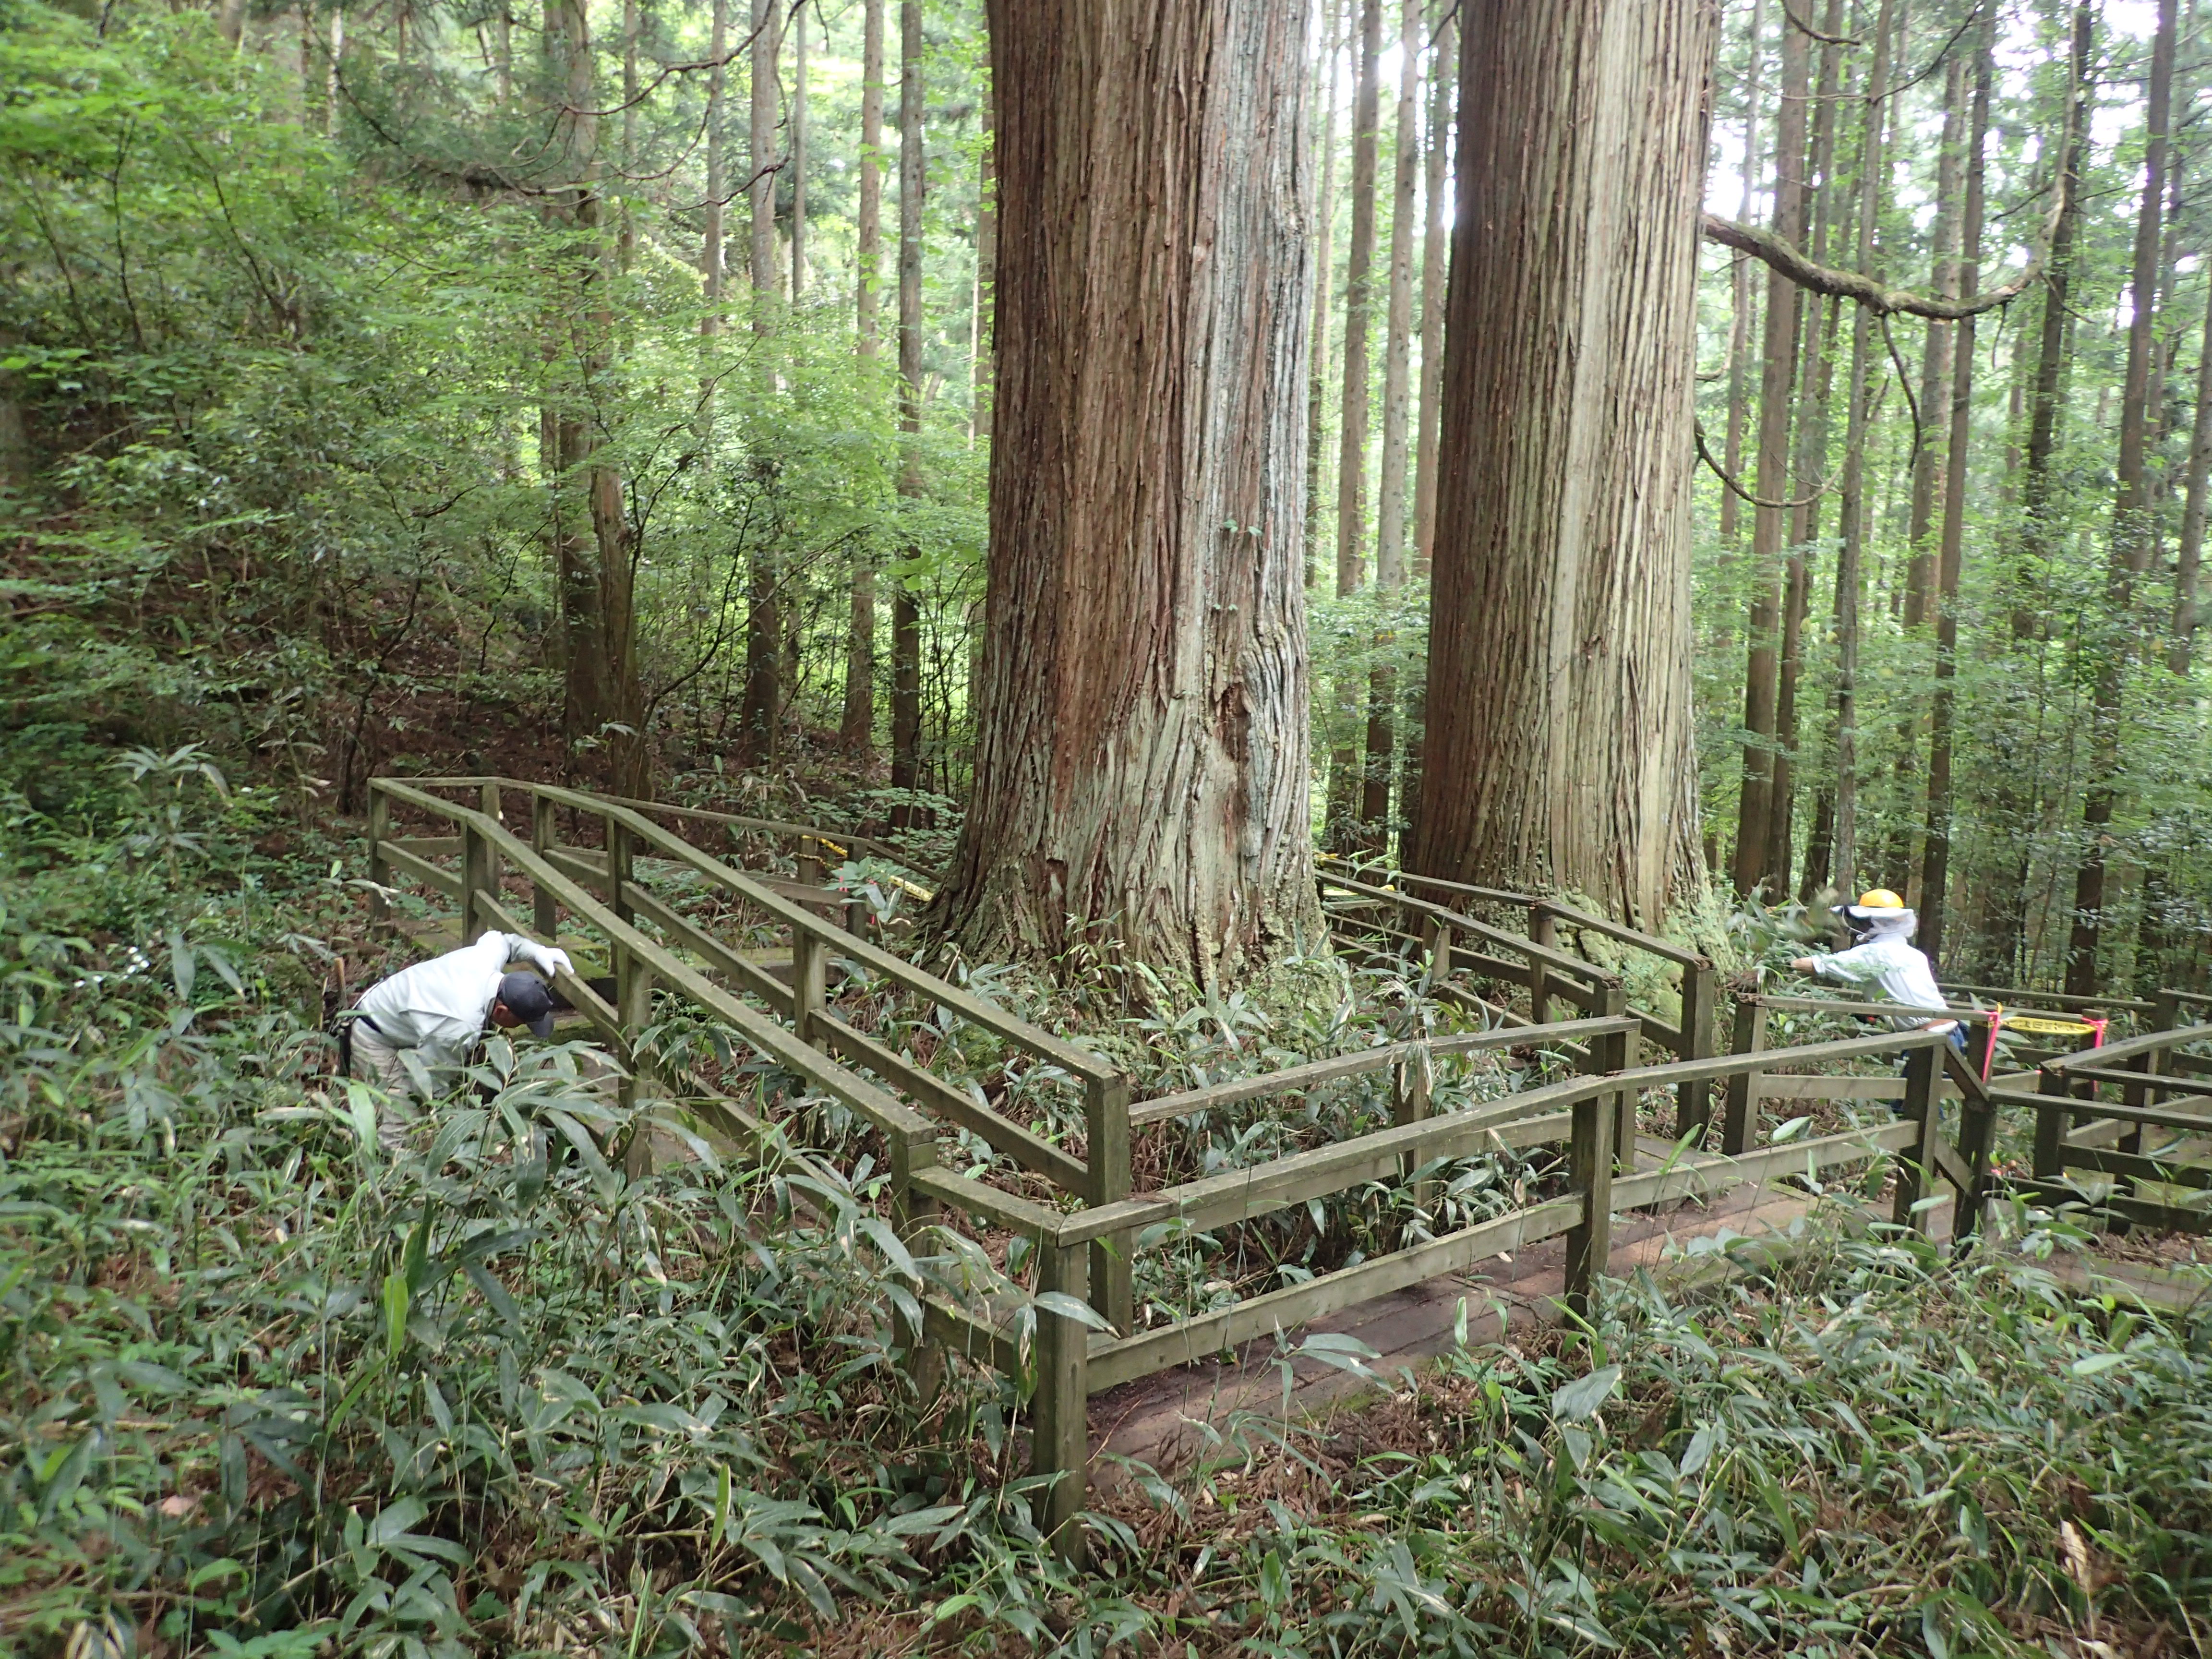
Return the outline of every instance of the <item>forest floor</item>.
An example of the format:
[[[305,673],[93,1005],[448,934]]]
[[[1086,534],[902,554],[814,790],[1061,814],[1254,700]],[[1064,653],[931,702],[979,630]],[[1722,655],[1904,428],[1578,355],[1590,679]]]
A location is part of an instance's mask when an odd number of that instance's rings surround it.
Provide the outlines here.
[[[33,823],[0,896],[0,1649],[52,1659],[586,1652],[664,1659],[688,1651],[1211,1653],[1820,1653],[2165,1654],[2212,1638],[2212,1335],[2192,1301],[2212,1274],[2154,1240],[2170,1296],[2139,1261],[2116,1268],[2069,1217],[2009,1206],[1968,1258],[1869,1225],[1855,1202],[1743,1190],[1709,1209],[1623,1220],[1599,1317],[1588,1330],[1555,1323],[1557,1246],[1352,1310],[1331,1323],[1374,1356],[1334,1368],[1271,1345],[1101,1398],[1091,1569],[1071,1572],[1029,1525],[1024,1392],[1014,1380],[969,1375],[924,1400],[890,1352],[884,1313],[908,1282],[869,1233],[884,1197],[863,1144],[823,1146],[852,1184],[800,1208],[775,1174],[678,1159],[632,1179],[582,1152],[624,1128],[573,1047],[494,1052],[480,1098],[448,1101],[399,1154],[380,1151],[373,1103],[332,1083],[320,1014],[343,956],[354,986],[413,945],[373,938],[356,845],[259,789],[216,794],[184,766],[126,787],[112,836]],[[1147,1013],[1139,1048],[1217,1064],[1215,1023],[1261,1011]],[[1273,1048],[1369,1040],[1334,1003],[1267,1014]],[[1126,1012],[1089,1017],[1054,1004],[1080,1036],[1128,1043]],[[1337,1242],[1395,1220],[1349,1211],[1328,1218]]]

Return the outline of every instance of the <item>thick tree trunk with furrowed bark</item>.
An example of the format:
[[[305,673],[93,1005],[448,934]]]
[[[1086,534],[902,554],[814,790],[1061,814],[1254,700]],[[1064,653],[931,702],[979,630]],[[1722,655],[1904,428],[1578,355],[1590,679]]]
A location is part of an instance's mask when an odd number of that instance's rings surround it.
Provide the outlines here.
[[[991,0],[1002,222],[1026,228],[1000,248],[987,632],[974,794],[933,921],[979,957],[1052,957],[1084,937],[1205,985],[1318,931],[1308,815],[1307,686],[1301,585],[1307,397],[1304,9],[1263,0]]]
[[[1457,879],[1575,890],[1651,926],[1698,865],[1690,662],[1690,503],[1696,254],[1715,7],[1706,0],[1565,0],[1555,9],[1475,0],[1464,17],[1458,201],[1449,302],[1441,488],[1435,553],[1424,798],[1413,863],[1424,872]]]

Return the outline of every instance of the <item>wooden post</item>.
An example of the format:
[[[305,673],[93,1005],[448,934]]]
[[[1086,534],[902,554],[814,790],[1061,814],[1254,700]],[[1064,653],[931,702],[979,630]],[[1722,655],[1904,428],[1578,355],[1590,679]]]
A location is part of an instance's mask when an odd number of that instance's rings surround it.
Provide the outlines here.
[[[641,1067],[636,1037],[651,1021],[653,979],[650,966],[625,951],[617,951],[618,992],[617,1012],[629,1051],[626,1074],[618,1090],[619,1103],[627,1109],[635,1106]]]
[[[1759,1120],[1757,1073],[1747,1071],[1730,1078],[1726,1101],[1722,1152],[1730,1157],[1741,1156],[1753,1147]],[[1739,1054],[1756,1053],[1765,1048],[1767,1009],[1757,998],[1740,998],[1735,1012],[1732,1051]]]
[[[1453,970],[1454,933],[1449,925],[1435,917],[1429,917],[1425,920],[1424,933],[1428,952],[1430,980],[1432,986],[1442,984],[1449,979]]]
[[[391,871],[383,855],[383,845],[390,837],[390,800],[372,779],[369,786],[370,793],[368,829],[368,879],[377,890],[391,885]],[[378,932],[388,931],[391,915],[390,906],[380,890],[373,890],[371,897],[372,913]]]
[[[2139,1119],[2130,1122],[2117,1144],[2118,1150],[2124,1153],[2139,1155],[2142,1146],[2143,1126]],[[2124,1062],[2125,1069],[2148,1076],[2156,1073],[2160,1051],[2151,1051],[2132,1056]],[[2127,1107],[2140,1109],[2150,1103],[2150,1092],[2146,1085],[2129,1085],[2122,1087],[2122,1100]]]
[[[1604,1271],[1610,1255],[1611,1203],[1613,1136],[1612,1120],[1614,1094],[1601,1092],[1575,1103],[1571,1111],[1569,1177],[1571,1188],[1584,1198],[1584,1218],[1567,1236],[1565,1285],[1568,1309],[1577,1317],[1589,1322],[1595,1316],[1595,1280]]]
[[[1529,968],[1529,986],[1532,1024],[1540,1025],[1548,1023],[1548,1005],[1551,1000],[1549,969],[1543,959],[1531,955]],[[1528,937],[1534,944],[1548,949],[1556,946],[1556,918],[1551,910],[1540,902],[1530,906]]]
[[[1087,1497],[1087,1328],[1075,1318],[1040,1307],[1036,1311],[1036,1385],[1033,1406],[1032,1474],[1058,1478],[1036,1498],[1035,1521],[1064,1560],[1079,1568],[1084,1561],[1084,1542],[1077,1520]],[[1050,1237],[1039,1240],[1038,1289],[1086,1300],[1086,1250],[1081,1244],[1061,1248]]]
[[[822,940],[806,927],[794,925],[792,931],[793,1028],[800,1041],[825,1050],[827,1046],[817,1031],[816,1019],[826,1001],[826,971],[828,953]]]
[[[800,884],[811,886],[821,886],[824,880],[824,867],[818,839],[808,835],[800,838],[797,860],[796,878]]]
[[[474,824],[464,824],[459,921],[460,944],[473,944],[485,929],[478,894],[491,892],[496,867],[489,840]]]
[[[1940,1131],[1940,1117],[1935,1096],[1935,1081],[1939,1061],[1936,1051],[1931,1045],[1911,1051],[1907,1059],[1905,1096],[1899,1116],[1916,1124],[1918,1131],[1913,1148],[1898,1161],[1892,1218],[1895,1224],[1925,1232],[1925,1226],[1913,1211],[1926,1189],[1929,1172],[1935,1169],[1934,1142]]]
[[[933,1126],[892,1135],[888,1139],[892,1176],[892,1224],[901,1241],[915,1255],[928,1254],[921,1236],[938,1221],[939,1206],[935,1198],[913,1188],[915,1175],[937,1164],[938,1152]],[[908,1370],[925,1399],[933,1394],[942,1373],[942,1356],[927,1340],[926,1332],[899,1312],[894,1303],[894,1341],[904,1352]]]
[[[2172,989],[2160,989],[2153,998],[2154,1007],[2152,1016],[2154,1030],[2164,1031],[2178,1030],[2183,1023],[2180,1009],[2180,994]]]
[[[1683,967],[1680,1008],[1681,1041],[1678,1057],[1686,1060],[1708,1059],[1715,1053],[1713,1024],[1717,988],[1717,971],[1709,959],[1700,958],[1697,963]],[[1695,1132],[1691,1151],[1701,1147],[1711,1117],[1711,1086],[1708,1080],[1701,1079],[1679,1084],[1674,1133],[1678,1140]]]
[[[501,787],[497,782],[488,781],[480,787],[481,811],[495,823],[504,826]],[[501,893],[503,878],[502,864],[495,847],[488,846],[485,890],[496,896]]]
[[[619,920],[626,923],[634,921],[634,913],[624,890],[632,879],[633,843],[629,831],[611,812],[604,817],[605,848],[605,878],[602,890],[609,906]]]
[[[1614,1132],[1616,1139],[1616,1169],[1622,1173],[1632,1173],[1638,1166],[1638,1101],[1633,1091],[1626,1088],[1614,1097]],[[1592,1048],[1597,1070],[1623,1073],[1637,1066],[1638,1033],[1632,1030],[1594,1039]],[[1608,1018],[1626,1018],[1627,1011],[1626,988],[1616,981],[1599,987],[1602,1013]]]
[[[532,791],[532,849],[542,859],[547,858],[557,842],[557,807],[552,800]],[[553,893],[543,884],[533,883],[533,927],[541,939],[549,944],[557,944],[558,907]]]
[[[1969,1093],[1962,1102],[1960,1148],[1972,1179],[1972,1192],[1961,1197],[1961,1213],[1954,1210],[1953,1230],[1954,1247],[1964,1244],[1979,1228],[1984,1218],[1990,1190],[1990,1168],[1993,1157],[1996,1121],[1995,1106],[1984,1099],[1978,1099]],[[1975,1066],[1970,1057],[1961,1057],[1968,1071]]]
[[[1403,1126],[1426,1121],[1431,1110],[1432,1062],[1430,1050],[1425,1042],[1412,1056],[1392,1067],[1394,1123]],[[1414,1180],[1414,1172],[1424,1160],[1419,1153],[1408,1153],[1402,1161],[1401,1178],[1413,1182],[1413,1202],[1425,1217],[1434,1201],[1436,1183],[1433,1177]]]
[[[1126,1075],[1117,1073],[1106,1079],[1088,1078],[1084,1084],[1090,1189],[1085,1200],[1093,1206],[1112,1204],[1128,1195],[1132,1182],[1129,1111],[1130,1085]],[[1091,1247],[1090,1281],[1093,1288],[1091,1304],[1115,1329],[1126,1333],[1133,1328],[1133,1290],[1131,1255],[1135,1235],[1126,1231],[1095,1241]]]
[[[2037,1180],[2056,1180],[2063,1177],[2063,1142],[2070,1125],[2071,1113],[2064,1103],[2072,1098],[2063,1077],[2046,1070],[2039,1073],[2038,1095],[2053,1100],[2053,1105],[2038,1109],[2031,1172]]]

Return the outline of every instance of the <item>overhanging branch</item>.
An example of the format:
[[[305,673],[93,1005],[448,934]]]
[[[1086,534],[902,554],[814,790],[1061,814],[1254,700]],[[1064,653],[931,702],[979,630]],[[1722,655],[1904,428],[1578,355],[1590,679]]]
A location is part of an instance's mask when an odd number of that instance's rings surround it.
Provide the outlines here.
[[[1748,227],[1707,211],[1702,217],[1702,234],[1708,240],[1754,257],[1802,287],[1826,296],[1853,301],[1879,315],[1902,313],[1937,320],[1954,320],[1990,311],[2012,301],[2041,278],[2057,226],[2068,205],[2069,180],[2062,173],[2034,253],[2018,278],[1998,288],[1957,299],[1930,297],[1888,286],[1865,273],[1819,264],[1788,240],[1769,231]]]

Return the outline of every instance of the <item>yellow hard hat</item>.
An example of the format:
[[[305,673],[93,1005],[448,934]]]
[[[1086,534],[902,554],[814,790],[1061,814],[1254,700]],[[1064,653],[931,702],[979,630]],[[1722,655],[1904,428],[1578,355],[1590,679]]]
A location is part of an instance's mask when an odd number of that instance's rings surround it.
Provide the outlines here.
[[[1901,909],[1905,908],[1904,900],[1892,890],[1879,888],[1863,891],[1857,902],[1857,908],[1868,909]]]

